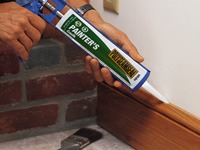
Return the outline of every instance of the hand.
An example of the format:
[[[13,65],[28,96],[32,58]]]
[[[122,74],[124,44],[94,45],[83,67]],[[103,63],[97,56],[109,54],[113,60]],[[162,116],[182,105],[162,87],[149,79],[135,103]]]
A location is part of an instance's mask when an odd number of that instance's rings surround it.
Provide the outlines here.
[[[28,59],[29,53],[33,46],[37,44],[41,37],[41,35],[46,25],[45,21],[38,16],[34,14],[30,11],[25,8],[21,7],[21,6],[14,2],[10,2],[8,3],[4,3],[0,4],[0,45],[4,45],[9,47],[13,49],[15,53],[23,59],[26,60]]]
[[[115,27],[110,24],[107,23],[102,20],[99,15],[95,10],[91,10],[85,14],[85,18],[89,21],[101,31],[118,44],[122,49],[126,50],[133,59],[139,62],[141,62],[145,59],[141,56],[140,56],[136,48],[131,42],[126,35],[126,34],[121,31]],[[121,83],[113,78],[110,71],[106,68],[105,67],[101,68],[97,60],[92,58],[91,56],[86,56],[86,63],[85,68],[86,72],[91,73],[93,73],[96,80],[96,81],[100,82],[104,81],[111,86],[120,87],[122,87],[122,83]]]

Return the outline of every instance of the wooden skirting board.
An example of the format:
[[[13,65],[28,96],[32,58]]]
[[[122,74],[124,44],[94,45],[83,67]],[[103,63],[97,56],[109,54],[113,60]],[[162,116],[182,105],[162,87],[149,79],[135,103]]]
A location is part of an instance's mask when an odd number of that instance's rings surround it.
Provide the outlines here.
[[[102,83],[98,83],[98,94],[97,117],[97,122],[100,126],[108,131],[137,150],[200,150],[200,119],[178,108],[171,104],[165,104],[156,99],[155,97],[143,90],[139,90],[136,92],[131,92],[125,88],[117,89],[110,87]]]

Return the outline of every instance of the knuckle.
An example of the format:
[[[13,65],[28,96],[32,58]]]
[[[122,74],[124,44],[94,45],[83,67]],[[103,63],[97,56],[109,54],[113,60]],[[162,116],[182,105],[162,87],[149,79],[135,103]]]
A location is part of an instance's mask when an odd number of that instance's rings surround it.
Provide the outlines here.
[[[22,32],[23,34],[23,29],[19,26],[15,26],[15,28],[13,30],[13,34],[17,36],[19,36]]]
[[[18,22],[21,26],[25,26],[27,23],[27,19],[24,17],[20,17],[22,18],[18,18]]]
[[[16,15],[18,16],[13,15],[12,17],[12,21],[15,22],[15,25],[21,27],[27,26],[26,25],[28,21],[27,16],[25,15],[20,14],[22,15]]]
[[[13,43],[11,42],[15,41],[15,37],[9,34],[5,34],[4,38],[6,42],[7,41],[9,43]]]

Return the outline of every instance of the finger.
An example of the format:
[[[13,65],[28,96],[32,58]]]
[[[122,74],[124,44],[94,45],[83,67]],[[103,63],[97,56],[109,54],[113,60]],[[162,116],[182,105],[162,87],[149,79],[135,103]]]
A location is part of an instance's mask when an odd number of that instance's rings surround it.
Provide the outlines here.
[[[117,81],[114,81],[113,86],[119,88],[123,86],[121,82]]]
[[[107,68],[102,68],[101,71],[102,76],[104,80],[108,85],[113,86],[114,80],[110,72]]]
[[[42,34],[46,26],[46,24],[44,20],[38,16],[31,12],[28,13],[30,13],[29,17],[29,21],[32,25],[33,26]]]
[[[113,86],[119,88],[123,86],[122,83],[116,80],[115,82],[114,79],[115,78],[113,78],[111,73],[110,72],[107,68],[102,68],[101,70],[102,76],[104,80],[108,85]]]
[[[133,59],[139,62],[143,62],[144,61],[144,57],[140,55],[138,51],[133,44],[132,44],[128,42],[127,44],[122,46],[122,49],[126,50]]]
[[[18,56],[20,56],[23,60],[27,60],[29,55],[24,46],[18,41],[11,41],[13,42],[9,44],[8,42],[8,46],[9,45],[15,50]]]
[[[90,62],[92,59],[92,57],[88,55],[88,56],[85,57],[85,71],[88,73],[92,73],[92,70]]]
[[[94,76],[96,80],[96,81],[101,82],[103,81],[103,77],[101,75],[100,66],[97,60],[96,59],[92,59],[90,62]]]
[[[34,45],[32,40],[24,33],[25,34],[22,34],[18,35],[18,39],[20,43],[24,46],[28,54],[33,47],[33,45]]]
[[[25,48],[22,44],[22,43],[18,41],[18,39],[13,37],[13,36],[8,33],[3,32],[2,36],[4,37],[4,45],[9,45],[10,48],[14,50],[14,52],[24,60],[27,60],[28,58],[28,53]]]
[[[145,61],[144,60],[144,59],[139,53],[137,49],[128,38],[124,33],[122,36],[123,37],[118,39],[118,43],[121,45],[122,49],[126,50],[133,59],[139,62]]]
[[[32,40],[33,45],[36,45],[39,41],[41,37],[41,33],[35,28],[31,25],[27,25],[26,29],[25,30],[26,35]]]
[[[19,49],[18,52],[18,56],[22,59],[26,61],[27,59],[28,61],[29,55],[26,50],[22,47],[22,49]]]

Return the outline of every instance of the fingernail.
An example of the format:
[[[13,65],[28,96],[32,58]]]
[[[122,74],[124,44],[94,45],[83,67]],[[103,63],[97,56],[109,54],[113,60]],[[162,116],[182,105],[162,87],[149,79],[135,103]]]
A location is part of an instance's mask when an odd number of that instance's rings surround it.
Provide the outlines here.
[[[142,60],[144,60],[144,57],[140,55],[139,54],[139,58]]]

